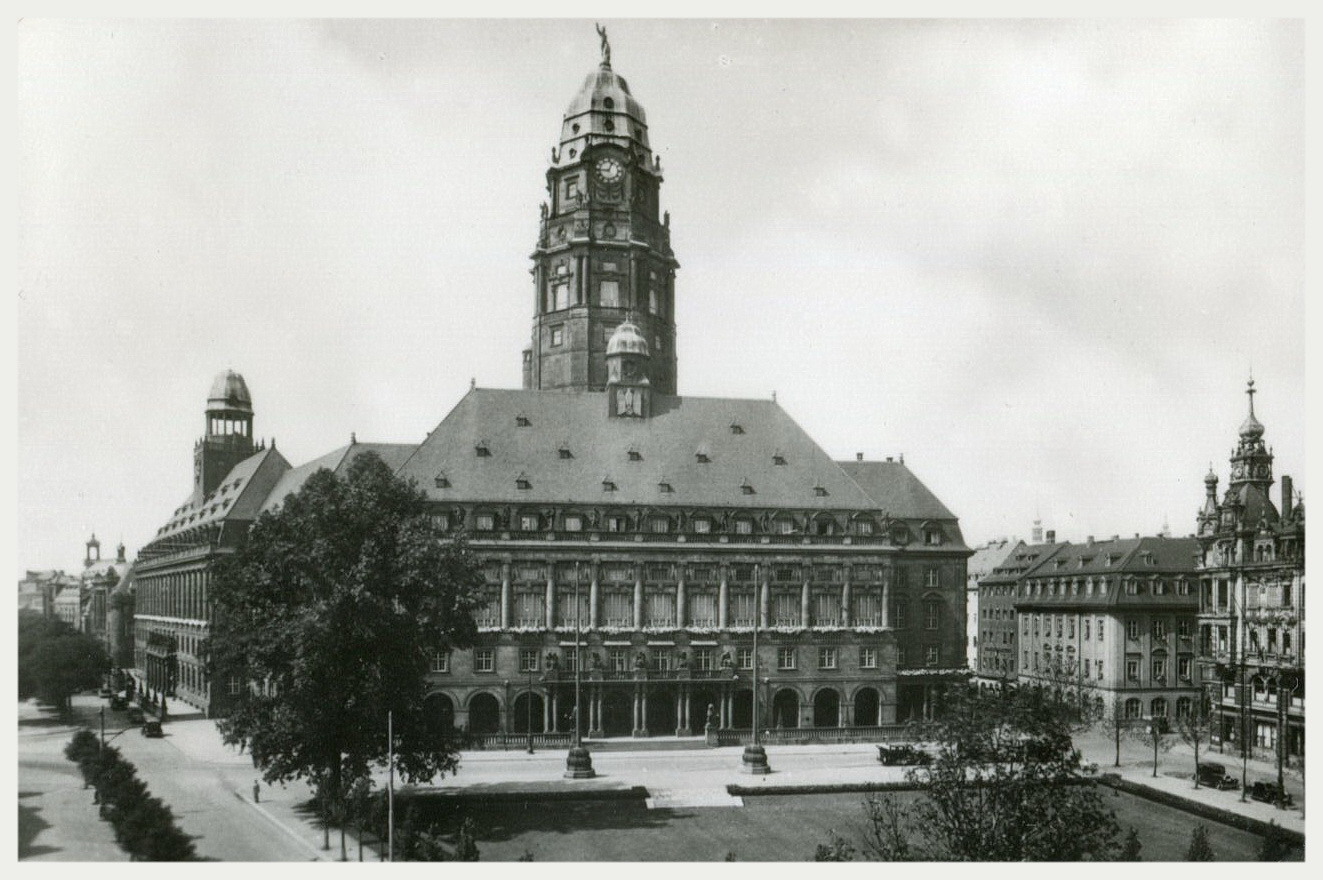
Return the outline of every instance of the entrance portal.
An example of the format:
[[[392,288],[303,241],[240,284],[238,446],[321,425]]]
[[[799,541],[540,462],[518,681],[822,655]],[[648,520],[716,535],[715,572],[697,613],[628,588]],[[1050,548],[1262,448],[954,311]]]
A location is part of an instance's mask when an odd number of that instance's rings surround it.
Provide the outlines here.
[[[773,727],[792,729],[799,727],[799,696],[796,691],[789,689],[784,689],[776,693],[773,702]]]
[[[544,701],[542,695],[526,692],[518,695],[514,701],[510,726],[512,732],[526,734],[530,732],[539,733],[543,732],[544,724]]]
[[[854,701],[854,724],[859,725],[879,725],[879,708],[880,702],[878,693],[873,687],[863,687],[856,693]]]
[[[608,737],[617,736],[631,736],[633,728],[632,714],[633,710],[632,695],[624,690],[614,689],[605,689],[602,699],[602,717],[601,722],[604,735]]]
[[[469,702],[469,732],[476,734],[486,734],[499,732],[500,726],[500,714],[498,701],[495,696],[487,693],[480,693],[473,696]]]
[[[831,688],[824,688],[815,695],[813,706],[814,713],[813,726],[817,728],[834,727],[839,726],[840,718],[840,701],[838,692]]]
[[[667,686],[649,690],[647,694],[647,707],[646,728],[651,736],[665,736],[674,735],[678,726],[676,714],[676,691],[674,687]]]

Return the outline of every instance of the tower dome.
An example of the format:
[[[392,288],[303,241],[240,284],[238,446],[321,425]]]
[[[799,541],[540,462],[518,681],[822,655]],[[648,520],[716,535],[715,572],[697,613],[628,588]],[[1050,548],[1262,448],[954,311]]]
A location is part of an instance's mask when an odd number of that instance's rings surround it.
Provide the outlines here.
[[[585,149],[595,144],[613,143],[633,153],[650,156],[646,114],[643,107],[631,93],[627,81],[611,68],[610,49],[604,29],[599,28],[602,55],[599,67],[588,74],[564,113],[557,165],[567,165],[578,161]]]
[[[215,378],[208,396],[208,408],[222,408],[252,412],[252,400],[246,383],[241,375],[231,370],[226,370]]]
[[[630,354],[645,357],[649,357],[649,350],[647,341],[636,324],[627,319],[615,329],[607,343],[606,356]]]
[[[1258,440],[1264,435],[1264,427],[1257,419],[1254,414],[1253,397],[1255,393],[1254,386],[1254,381],[1251,377],[1247,384],[1247,395],[1249,399],[1249,411],[1247,417],[1240,427],[1239,435],[1242,440]]]

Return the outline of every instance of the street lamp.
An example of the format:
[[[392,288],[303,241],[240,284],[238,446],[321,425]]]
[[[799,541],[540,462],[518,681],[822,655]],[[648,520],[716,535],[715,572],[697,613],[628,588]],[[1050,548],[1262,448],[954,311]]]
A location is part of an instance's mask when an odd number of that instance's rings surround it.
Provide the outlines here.
[[[575,625],[575,650],[574,657],[575,693],[573,743],[567,755],[567,762],[564,777],[573,779],[592,778],[595,774],[588,749],[582,745],[581,732],[580,692],[581,688],[581,614],[579,564],[576,560],[574,581]]]
[[[755,564],[754,571],[755,590],[752,669],[752,742],[745,747],[742,757],[741,772],[757,775],[763,775],[771,773],[765,750],[760,743],[759,730],[758,673],[758,635],[761,610],[761,589],[760,566]]]

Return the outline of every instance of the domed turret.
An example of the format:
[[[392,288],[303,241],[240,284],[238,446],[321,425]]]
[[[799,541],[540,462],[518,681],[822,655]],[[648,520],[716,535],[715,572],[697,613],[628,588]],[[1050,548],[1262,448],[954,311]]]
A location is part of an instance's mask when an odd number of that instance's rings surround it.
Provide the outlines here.
[[[648,139],[646,114],[643,107],[631,93],[627,81],[611,69],[610,48],[604,29],[599,28],[602,56],[599,68],[589,74],[565,111],[556,165],[564,165],[576,162],[587,147],[602,143],[613,143],[633,153],[640,153],[645,157],[651,155]]]
[[[196,444],[194,452],[195,491],[202,495],[212,492],[233,466],[255,452],[252,427],[254,416],[251,396],[243,377],[231,369],[216,375],[209,392],[205,412],[205,429],[203,438]]]
[[[618,326],[612,334],[607,344],[606,353],[607,357],[628,354],[644,357],[649,357],[649,350],[647,340],[642,334],[638,326],[629,319]]]
[[[216,376],[208,396],[208,409],[219,408],[252,412],[252,401],[246,382],[241,375],[231,370],[227,370]]]

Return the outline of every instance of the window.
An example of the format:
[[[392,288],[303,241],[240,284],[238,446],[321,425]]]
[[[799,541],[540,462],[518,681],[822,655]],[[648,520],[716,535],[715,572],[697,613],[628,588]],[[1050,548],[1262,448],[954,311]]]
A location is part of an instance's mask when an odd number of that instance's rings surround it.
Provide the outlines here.
[[[777,649],[777,664],[779,670],[794,670],[796,667],[796,652],[794,647],[781,647]]]
[[[624,672],[629,670],[629,664],[627,651],[623,648],[616,647],[609,650],[608,655],[608,661],[612,670],[618,672]]]
[[[562,345],[564,341],[564,333],[563,326],[553,326],[550,330],[550,345],[554,347],[558,347]],[[558,302],[558,308],[565,308],[559,303],[560,293],[563,289],[558,287],[558,292],[557,296]]]
[[[514,594],[515,616],[515,625],[523,628],[542,628],[545,624],[545,596],[541,593],[522,592]]]
[[[676,595],[670,591],[660,590],[647,592],[645,599],[646,624],[651,627],[673,627],[676,623]]]
[[[705,464],[711,462],[710,455],[705,451],[701,450],[695,453],[695,458],[697,463]]]
[[[633,627],[633,597],[631,593],[622,591],[614,591],[605,593],[605,625],[613,627]]]
[[[755,624],[757,617],[757,606],[755,593],[741,591],[737,592],[733,591],[729,598],[730,605],[729,612],[733,620],[733,625],[739,627],[751,627]]]
[[[751,648],[742,647],[737,649],[737,663],[740,670],[753,670],[753,653]]]
[[[929,528],[924,530],[924,543],[931,546],[940,545],[942,541],[942,534],[940,530],[936,528]]]
[[[800,596],[796,593],[778,592],[773,595],[773,608],[774,626],[800,626]]]
[[[617,484],[613,481],[605,478],[602,482],[603,491],[608,492],[615,492],[617,489]],[[620,522],[622,518],[616,517],[608,517],[608,531],[623,531],[623,528],[613,529],[609,527],[612,521]]]
[[[930,667],[934,667],[938,665],[939,659],[939,647],[935,645],[927,645],[925,651],[925,664]]]
[[[818,654],[818,665],[820,669],[829,670],[835,670],[837,667],[837,651],[835,647],[820,647]]]
[[[668,648],[657,648],[652,651],[652,667],[654,671],[661,672],[669,671],[672,667],[672,651]]]
[[[609,307],[618,307],[620,303],[619,282],[614,280],[605,280],[600,282],[599,287],[600,302],[602,306]]]
[[[930,630],[937,630],[939,626],[940,616],[940,603],[936,601],[927,601],[925,604],[925,629]]]
[[[1127,629],[1128,639],[1136,641],[1140,639],[1140,621],[1132,619],[1127,622]]]
[[[1156,683],[1165,683],[1167,673],[1166,668],[1167,661],[1165,657],[1154,657],[1151,662],[1152,680]]]
[[[689,606],[687,610],[686,619],[690,626],[701,627],[715,627],[717,623],[717,597],[709,592],[696,591],[689,594],[687,601]]]
[[[1126,676],[1129,681],[1139,681],[1139,660],[1136,658],[1128,658],[1126,661]]]
[[[474,652],[474,668],[475,672],[486,673],[494,672],[494,651],[491,649],[476,649]]]
[[[1150,713],[1153,718],[1166,718],[1168,714],[1168,705],[1165,698],[1159,697],[1152,700],[1150,706]]]
[[[740,488],[743,494],[749,495],[756,494],[753,486],[746,480],[741,484]]]
[[[475,446],[475,453],[477,457],[490,457],[491,453],[490,448],[486,441],[479,441]]]
[[[1137,719],[1142,717],[1142,705],[1140,700],[1136,698],[1131,698],[1126,700],[1124,707],[1124,717],[1127,719]]]
[[[776,466],[785,466],[787,463],[786,458],[780,453],[775,453],[773,456],[773,464]]]
[[[827,497],[829,493],[825,487],[817,484],[814,488],[814,493],[816,497]],[[828,534],[831,532],[826,532],[820,531],[819,534]]]
[[[520,650],[520,662],[519,671],[524,672],[537,671],[539,667],[538,654],[538,650],[534,648],[525,648]]]
[[[1096,678],[1101,681],[1104,677],[1104,669],[1103,660],[1100,659],[1095,661],[1096,674]]]
[[[1193,658],[1188,656],[1183,656],[1178,658],[1178,675],[1180,679],[1188,681],[1192,676]]]
[[[939,570],[936,568],[929,568],[926,573],[926,586],[930,588],[936,588],[940,586],[939,577]]]
[[[434,480],[436,488],[449,488],[451,484],[447,476],[443,473],[438,473]]]
[[[238,696],[241,692],[242,682],[238,676],[231,675],[228,679],[228,694],[231,696]]]
[[[430,665],[430,671],[434,673],[449,673],[449,652],[434,652],[431,658]]]
[[[874,524],[868,520],[860,520],[855,523],[855,530],[857,535],[864,536],[870,536],[874,534]]]
[[[570,532],[583,532],[583,518],[576,513],[572,513],[565,517],[565,531]]]
[[[538,528],[538,516],[535,514],[522,514],[519,518],[519,527],[521,531],[536,531]]]
[[[776,520],[776,530],[778,534],[785,535],[792,535],[795,531],[795,524],[792,519],[785,517]]]
[[[665,534],[669,532],[670,528],[670,521],[665,517],[652,517],[649,521],[649,531],[655,534]]]
[[[563,310],[569,307],[569,285],[566,283],[558,283],[553,285],[553,310]],[[560,329],[563,333],[563,328],[553,328],[552,332],[553,340],[556,340],[556,330]],[[560,345],[559,341],[553,341],[553,345]]]
[[[1161,619],[1154,619],[1151,624],[1153,640],[1164,640],[1166,636],[1166,621]]]
[[[1074,618],[1068,618],[1067,623],[1067,634],[1068,638],[1075,639],[1075,623]]]
[[[489,532],[496,527],[496,518],[493,514],[487,513],[479,513],[473,520],[473,527],[480,532]]]
[[[1104,641],[1104,618],[1097,618],[1097,637],[1099,641]]]
[[[704,671],[711,671],[714,667],[714,661],[713,656],[714,652],[712,648],[703,647],[694,649],[694,666],[697,670]]]
[[[693,531],[697,534],[710,534],[712,527],[712,521],[706,518],[700,517],[693,520]]]
[[[735,522],[735,533],[738,535],[751,535],[753,524],[751,520],[745,519],[737,519]]]
[[[1090,637],[1090,621],[1088,618],[1084,618],[1081,623],[1082,627],[1082,639],[1087,641]]]
[[[897,645],[897,668],[908,666],[908,645]]]
[[[567,199],[573,199],[577,198],[579,193],[577,177],[570,177],[565,180],[565,194]]]
[[[1176,715],[1178,719],[1187,719],[1191,717],[1192,711],[1192,700],[1188,697],[1179,697],[1176,703]]]
[[[634,462],[642,461],[643,457],[640,451],[636,448],[632,448],[627,451],[628,460]]]
[[[878,665],[877,654],[876,649],[867,647],[861,647],[859,663],[860,667],[864,669],[876,669]]]

